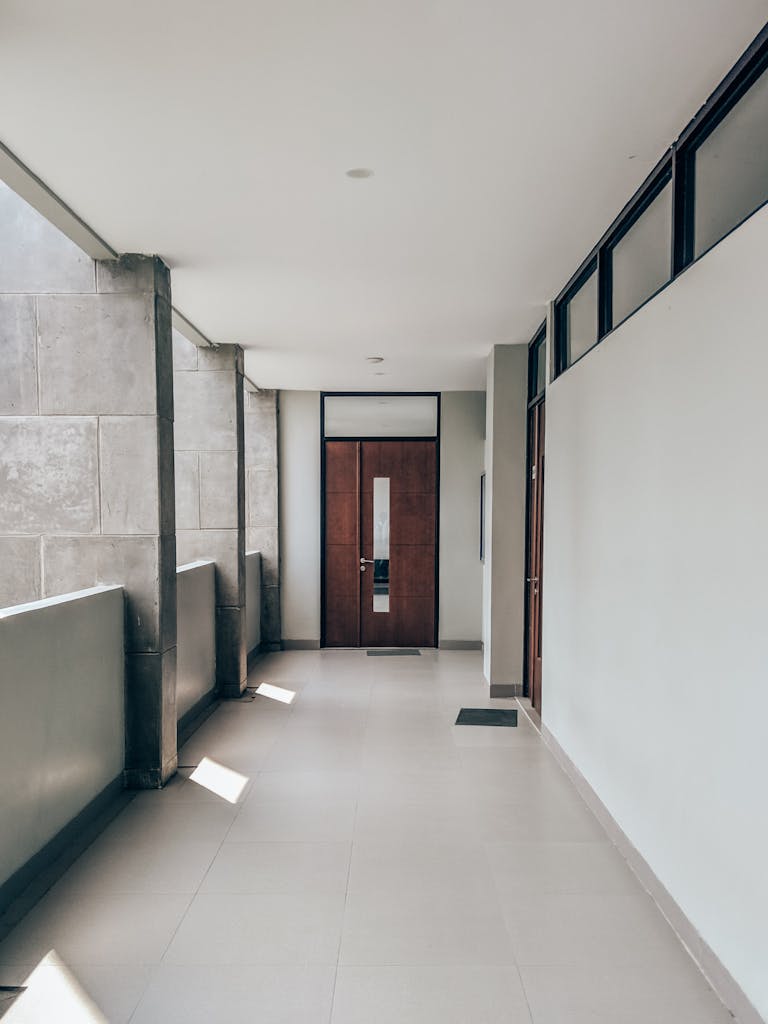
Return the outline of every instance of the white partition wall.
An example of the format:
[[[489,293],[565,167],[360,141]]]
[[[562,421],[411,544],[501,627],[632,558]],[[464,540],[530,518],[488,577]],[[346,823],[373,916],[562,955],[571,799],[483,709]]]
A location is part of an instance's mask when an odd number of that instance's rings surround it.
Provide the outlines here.
[[[764,307],[768,245],[768,209],[763,209],[697,262],[547,389],[544,569],[543,721],[698,933],[764,1017],[768,1017],[766,954],[768,823],[766,809],[768,690],[768,530],[768,402],[768,335]]]

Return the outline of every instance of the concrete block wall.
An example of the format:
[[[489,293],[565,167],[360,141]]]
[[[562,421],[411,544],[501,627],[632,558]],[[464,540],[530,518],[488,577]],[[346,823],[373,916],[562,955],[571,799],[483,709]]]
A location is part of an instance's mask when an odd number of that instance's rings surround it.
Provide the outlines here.
[[[244,691],[247,677],[245,566],[245,474],[243,458],[243,354],[240,346],[221,346],[216,349],[198,348],[174,330],[173,335],[174,359],[176,510],[178,560],[181,564],[208,558],[216,562],[216,673],[218,690],[223,697],[237,697]]]
[[[269,649],[279,649],[281,638],[280,591],[279,499],[278,450],[278,410],[277,391],[246,392],[245,411],[246,531],[246,545],[248,550],[261,552],[262,580],[261,617],[261,643]]]
[[[9,353],[0,386],[0,607],[102,584],[122,584],[126,592],[126,773],[130,785],[160,786],[176,769],[175,663],[176,657],[174,458],[170,279],[168,269],[159,258],[127,255],[117,261],[93,262],[9,189],[0,186],[0,325],[3,354]]]

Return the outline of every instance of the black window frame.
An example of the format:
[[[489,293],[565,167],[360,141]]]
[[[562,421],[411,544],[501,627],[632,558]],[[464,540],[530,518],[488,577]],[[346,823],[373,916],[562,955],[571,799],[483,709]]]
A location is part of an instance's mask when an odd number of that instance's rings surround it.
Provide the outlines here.
[[[675,172],[673,268],[675,276],[711,249],[765,204],[767,199],[695,257],[695,159],[697,151],[763,75],[768,72],[768,24],[766,26],[708,99],[679,137],[675,144]]]
[[[536,386],[538,373],[539,358],[543,357],[546,361],[546,321],[544,321],[537,330],[528,345],[528,403],[530,407],[546,390],[548,374],[545,364],[545,378],[544,387],[539,391]]]
[[[648,301],[665,288],[690,266],[768,203],[768,198],[704,251],[694,257],[695,197],[695,156],[698,149],[760,78],[768,72],[768,23],[766,25],[650,173],[590,252],[555,300],[553,321],[554,373],[555,379],[600,344],[604,338],[633,315]],[[618,323],[613,323],[612,268],[612,251],[670,182],[672,189],[671,273],[668,280]],[[566,313],[568,304],[597,267],[598,314],[597,341],[574,361],[568,363]]]
[[[554,316],[555,350],[555,373],[556,377],[580,360],[600,342],[600,280],[599,251],[596,247],[589,255],[555,301]],[[598,307],[596,311],[597,331],[596,341],[576,359],[569,363],[568,356],[567,309],[570,302],[593,275],[597,274],[598,292]]]
[[[600,279],[598,283],[599,321],[599,334],[600,340],[631,316],[654,295],[669,283],[673,277],[672,238],[669,239],[669,275],[665,282],[648,295],[632,310],[618,321],[613,319],[613,252],[617,246],[635,226],[652,204],[673,181],[673,155],[670,149],[657,165],[606,234],[600,248]],[[674,191],[672,191],[672,218],[674,223]]]

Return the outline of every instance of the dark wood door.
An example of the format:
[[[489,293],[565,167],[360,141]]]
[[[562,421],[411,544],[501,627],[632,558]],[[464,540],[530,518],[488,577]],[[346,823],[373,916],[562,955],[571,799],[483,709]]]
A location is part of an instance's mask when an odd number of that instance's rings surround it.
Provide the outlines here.
[[[437,533],[437,446],[435,441],[325,441],[325,520],[324,641],[327,646],[406,646],[423,647],[436,645],[435,624]],[[382,542],[386,534],[388,558],[382,558]]]
[[[544,469],[545,405],[542,401],[530,410],[528,426],[529,466],[527,580],[527,620],[528,624],[526,641],[527,687],[532,704],[540,713],[542,701],[542,595],[543,539]]]

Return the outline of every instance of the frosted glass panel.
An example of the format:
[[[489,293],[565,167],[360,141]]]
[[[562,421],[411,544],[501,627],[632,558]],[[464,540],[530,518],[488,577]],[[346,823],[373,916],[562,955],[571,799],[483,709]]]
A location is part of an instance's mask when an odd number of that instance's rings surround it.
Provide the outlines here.
[[[698,256],[721,238],[768,199],[768,73],[764,73],[695,152],[695,218],[694,255]]]
[[[566,323],[568,346],[568,366],[593,346],[597,342],[598,323],[597,274],[594,270],[591,275],[569,302],[566,311]]]
[[[324,403],[325,415],[325,437],[435,437],[437,433],[437,396],[394,396],[384,395],[364,396],[354,395],[350,396],[327,396]]]
[[[374,563],[373,598],[373,612],[389,612],[389,577],[390,555],[390,478],[373,478],[373,559]]]
[[[613,249],[613,325],[618,324],[633,312],[651,295],[671,279],[672,198],[672,187],[668,183],[630,229]]]

